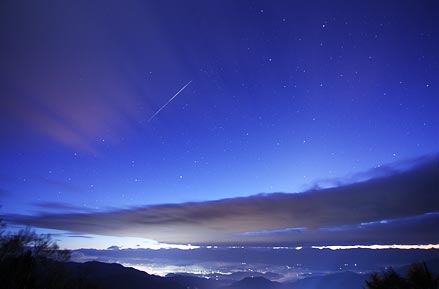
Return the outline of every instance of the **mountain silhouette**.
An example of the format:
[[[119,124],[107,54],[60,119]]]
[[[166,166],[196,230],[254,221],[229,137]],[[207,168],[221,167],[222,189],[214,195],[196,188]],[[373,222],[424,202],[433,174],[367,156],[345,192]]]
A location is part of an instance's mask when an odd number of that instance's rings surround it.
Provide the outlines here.
[[[129,267],[125,267],[119,264],[112,264],[93,261],[92,262],[80,263],[67,263],[67,267],[74,275],[79,276],[88,280],[91,280],[101,288],[110,289],[126,289],[124,288],[137,289],[153,288],[158,289],[187,289],[186,286],[177,283],[170,279],[149,274]]]
[[[280,289],[282,288],[282,284],[278,282],[271,281],[263,277],[247,277],[237,282],[231,284],[230,286],[224,287],[221,289]]]

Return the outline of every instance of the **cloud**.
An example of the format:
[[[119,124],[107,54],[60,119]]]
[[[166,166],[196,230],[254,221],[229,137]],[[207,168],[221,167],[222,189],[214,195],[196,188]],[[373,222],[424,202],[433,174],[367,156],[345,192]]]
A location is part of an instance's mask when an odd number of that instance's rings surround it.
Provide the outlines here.
[[[389,164],[378,165],[371,169],[364,171],[359,172],[340,178],[326,178],[317,180],[313,183],[311,185],[310,189],[331,187],[335,187],[345,185],[361,182],[376,178],[381,178],[391,176],[396,174],[402,172],[409,170],[414,167],[419,166],[433,160],[437,156],[431,155],[425,155],[420,157],[404,160],[397,161]]]
[[[104,142],[108,143],[119,143],[121,135],[127,136],[137,129],[136,123],[142,119],[139,109],[127,104],[132,103],[140,103],[140,94],[129,88],[129,81],[116,80],[122,79],[122,75],[106,74],[107,80],[90,83],[74,81],[75,76],[64,72],[52,71],[37,74],[35,81],[30,83],[25,80],[18,80],[24,83],[26,88],[21,87],[9,95],[3,108],[0,108],[2,121],[10,126],[18,126],[28,132],[49,138],[56,142],[76,150],[94,154],[97,154],[97,147]],[[0,127],[0,132],[8,129]],[[78,66],[72,70],[81,70]],[[59,70],[64,70],[60,66]],[[32,97],[28,95],[37,95]]]
[[[96,234],[147,238],[168,243],[217,244],[304,243],[318,242],[322,244],[358,242],[367,243],[387,243],[438,242],[439,218],[434,212],[439,212],[439,169],[438,156],[434,156],[426,161],[408,170],[365,181],[332,188],[311,190],[301,193],[277,193],[196,203],[170,204],[148,206],[103,212],[63,213],[48,213],[30,216],[22,215],[9,215],[4,218],[12,222],[45,228],[59,229],[86,234]]]
[[[60,211],[65,213],[68,212],[94,212],[95,210],[89,208],[77,206],[74,206],[67,203],[55,202],[41,202],[39,203],[35,203],[34,206],[35,206],[42,209],[51,210],[60,212]]]
[[[73,238],[81,238],[88,239],[92,239],[93,237],[85,235],[69,235],[66,237]]]
[[[29,11],[39,11],[31,14],[11,1],[4,10],[10,12],[3,21],[16,21],[13,19],[28,19],[19,25],[12,25],[6,34],[2,31],[2,77],[0,81],[0,91],[2,98],[0,109],[0,135],[2,141],[21,144],[28,139],[35,145],[45,144],[49,141],[62,147],[98,156],[106,146],[122,144],[127,140],[135,138],[144,132],[146,120],[150,117],[160,103],[180,86],[183,68],[187,66],[176,56],[173,41],[164,41],[160,27],[162,20],[153,12],[154,8],[146,9],[144,1],[133,1],[130,7],[135,11],[143,11],[135,14],[122,12],[118,15],[120,24],[116,32],[113,26],[115,15],[109,16],[106,12],[93,15],[83,15],[84,8],[94,9],[94,4],[73,5],[67,10],[61,5],[54,5],[49,9],[43,9],[35,3],[29,3]],[[136,31],[141,38],[134,37],[120,41],[121,37],[126,39],[126,31]],[[78,12],[83,16],[80,25],[72,25]],[[146,74],[145,67],[154,72],[153,78]],[[54,20],[55,25],[46,26]],[[104,25],[95,25],[97,21]],[[167,81],[157,81],[163,78]]]

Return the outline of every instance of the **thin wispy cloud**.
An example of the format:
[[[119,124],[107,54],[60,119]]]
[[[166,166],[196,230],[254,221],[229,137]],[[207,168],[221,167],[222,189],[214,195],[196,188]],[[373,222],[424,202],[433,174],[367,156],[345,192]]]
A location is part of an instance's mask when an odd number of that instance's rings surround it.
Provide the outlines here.
[[[42,210],[49,211],[47,210],[65,213],[68,212],[83,212],[81,213],[90,212],[95,212],[97,211],[88,207],[78,206],[71,205],[67,203],[53,202],[40,202],[38,203],[34,203],[33,205],[38,208]]]

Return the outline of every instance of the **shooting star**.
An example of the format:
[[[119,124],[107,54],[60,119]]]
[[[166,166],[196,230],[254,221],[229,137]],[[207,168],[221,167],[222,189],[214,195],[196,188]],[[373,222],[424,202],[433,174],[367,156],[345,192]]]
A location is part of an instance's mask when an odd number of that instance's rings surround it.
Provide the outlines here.
[[[148,123],[156,116],[160,113],[160,111],[164,109],[171,101],[187,87],[192,81],[191,79],[187,84],[186,84],[176,93],[161,107],[148,119],[147,123]]]

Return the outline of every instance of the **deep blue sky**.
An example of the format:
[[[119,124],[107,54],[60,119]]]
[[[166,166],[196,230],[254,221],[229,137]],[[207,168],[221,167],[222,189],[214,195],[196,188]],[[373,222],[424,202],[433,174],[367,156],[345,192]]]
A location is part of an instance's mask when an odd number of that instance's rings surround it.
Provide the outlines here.
[[[272,192],[301,192],[323,179],[344,178],[381,166],[437,153],[439,149],[439,5],[437,1],[244,1],[77,1],[3,1],[0,5],[0,192],[2,213],[30,214],[69,206],[100,210],[157,204],[212,200]],[[184,85],[193,81],[152,120],[147,120]]]

